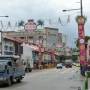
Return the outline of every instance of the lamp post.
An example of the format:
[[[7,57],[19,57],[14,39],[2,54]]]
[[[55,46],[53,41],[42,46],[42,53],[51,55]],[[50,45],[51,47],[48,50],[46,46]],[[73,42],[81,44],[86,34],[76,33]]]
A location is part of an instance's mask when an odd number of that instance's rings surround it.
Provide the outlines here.
[[[0,16],[1,17],[6,17],[6,18],[10,16]]]
[[[71,9],[65,10],[67,9],[61,11],[64,11],[62,12],[72,11],[76,10],[80,10],[80,8],[76,9]]]
[[[85,74],[86,66],[86,59],[87,61],[86,54],[85,41],[85,34],[84,27],[86,20],[86,19],[83,15],[83,9],[82,0],[80,0],[80,9],[75,9],[63,10],[63,12],[76,10],[80,10],[80,16],[77,16],[76,20],[78,25],[78,32],[79,46],[79,51],[81,52],[79,52],[80,66],[81,74],[84,75]]]
[[[83,16],[83,9],[82,0],[80,0],[80,4],[81,8],[80,6],[81,12],[81,16]]]
[[[80,0],[79,4],[80,2],[80,8],[75,9],[71,9],[65,10],[67,9],[61,11],[64,11],[62,12],[73,11],[80,10],[81,16],[83,16],[83,9],[82,0]]]
[[[2,45],[3,37],[2,33],[3,33],[2,29],[0,30],[1,36],[1,56],[2,54],[2,49],[3,51]],[[1,17],[9,18],[8,17],[10,16],[0,16]]]

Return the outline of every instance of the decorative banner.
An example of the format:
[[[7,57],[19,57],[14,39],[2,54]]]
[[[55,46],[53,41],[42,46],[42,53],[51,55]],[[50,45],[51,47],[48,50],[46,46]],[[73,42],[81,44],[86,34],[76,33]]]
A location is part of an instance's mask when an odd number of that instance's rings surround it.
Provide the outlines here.
[[[81,45],[80,46],[80,50],[84,50],[85,49],[85,45],[83,44]]]
[[[80,39],[85,38],[84,28],[84,24],[79,24],[78,27],[79,32],[77,33],[79,33],[79,37]]]
[[[77,17],[78,28],[78,32],[79,42],[80,56],[79,55],[80,59],[80,64],[85,64],[86,59],[86,55],[85,44],[85,35],[84,30],[85,18],[82,16],[78,16],[80,17]]]

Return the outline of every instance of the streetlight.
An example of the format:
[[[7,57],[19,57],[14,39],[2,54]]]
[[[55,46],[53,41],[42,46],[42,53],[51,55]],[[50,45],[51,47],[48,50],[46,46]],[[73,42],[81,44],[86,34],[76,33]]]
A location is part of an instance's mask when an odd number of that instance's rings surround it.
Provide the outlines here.
[[[81,16],[83,16],[83,11],[82,0],[80,0],[80,4],[81,8],[80,6],[81,10]]]
[[[3,51],[2,44],[3,38],[2,33],[3,33],[2,29],[0,30],[1,34],[1,56],[2,54],[2,49]],[[0,16],[1,17],[9,18],[8,17],[10,16],[5,15],[7,16]]]
[[[82,0],[79,0],[81,1],[77,3],[80,3],[80,8],[74,9],[62,10],[64,12],[70,11],[79,10],[81,11],[81,16],[83,16],[83,9]]]
[[[76,10],[80,10],[80,8],[78,9],[74,9],[62,10],[63,12],[70,11]]]
[[[10,17],[8,16],[0,16],[1,17]]]

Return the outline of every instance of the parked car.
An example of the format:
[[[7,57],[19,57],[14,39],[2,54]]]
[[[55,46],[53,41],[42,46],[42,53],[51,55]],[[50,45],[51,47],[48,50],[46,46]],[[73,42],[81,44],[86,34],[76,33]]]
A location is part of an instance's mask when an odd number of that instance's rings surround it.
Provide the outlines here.
[[[0,85],[1,83],[5,83],[9,86],[13,84],[12,83],[14,82],[14,80],[17,82],[22,82],[20,81],[24,78],[25,74],[25,71],[22,63],[19,57],[13,56],[8,56],[2,55],[4,56],[0,56]]]
[[[72,65],[69,63],[64,66],[67,68],[72,68]]]
[[[68,68],[72,68],[72,60],[66,60],[65,63],[65,67]]]
[[[58,64],[57,64],[56,68],[58,69],[62,69],[63,67],[64,66],[60,63]]]

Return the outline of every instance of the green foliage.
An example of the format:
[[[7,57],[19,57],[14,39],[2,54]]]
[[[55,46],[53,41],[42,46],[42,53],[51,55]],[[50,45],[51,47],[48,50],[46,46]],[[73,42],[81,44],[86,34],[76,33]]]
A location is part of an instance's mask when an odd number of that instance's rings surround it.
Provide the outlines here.
[[[38,24],[36,25],[40,26],[38,25],[43,26],[44,25],[44,21],[39,19],[37,22]]]
[[[85,43],[89,42],[87,41],[90,40],[90,36],[85,36]],[[76,46],[79,47],[79,40],[76,40]]]
[[[58,63],[64,62],[65,60],[65,56],[63,55],[61,56],[57,56],[55,57]]]
[[[88,19],[84,16],[78,16],[76,17],[76,21],[78,24],[78,19],[81,17],[85,18],[84,19],[84,25],[87,20]]]
[[[72,59],[75,63],[78,59],[78,55],[72,55]]]
[[[85,36],[85,42],[87,43],[90,38],[90,36]]]
[[[24,26],[24,21],[22,20],[18,22],[18,26]]]
[[[76,48],[72,48],[72,52],[78,52],[78,49]]]

